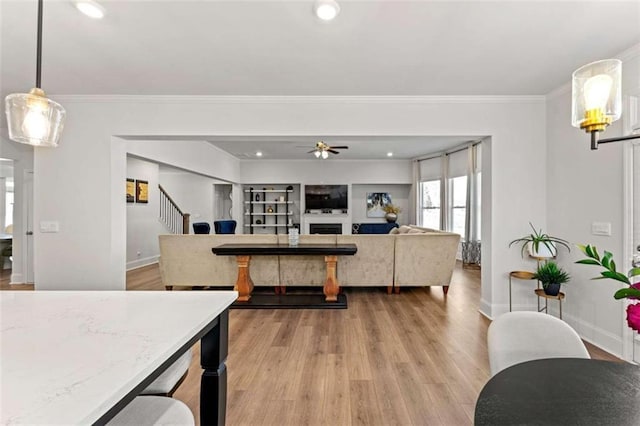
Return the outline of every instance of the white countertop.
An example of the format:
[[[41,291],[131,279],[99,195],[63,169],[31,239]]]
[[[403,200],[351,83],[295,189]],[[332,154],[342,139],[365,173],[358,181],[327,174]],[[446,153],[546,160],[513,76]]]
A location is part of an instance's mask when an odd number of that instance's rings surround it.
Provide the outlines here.
[[[95,421],[219,315],[237,298],[237,292],[229,291],[185,292],[83,291],[2,291],[0,297],[0,424],[89,424]]]

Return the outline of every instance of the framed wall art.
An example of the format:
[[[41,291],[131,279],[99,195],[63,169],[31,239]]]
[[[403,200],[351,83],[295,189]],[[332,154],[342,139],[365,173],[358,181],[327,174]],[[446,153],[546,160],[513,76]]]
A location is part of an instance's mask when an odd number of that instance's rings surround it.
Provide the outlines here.
[[[389,193],[367,193],[367,217],[376,218],[381,218],[385,217],[386,213],[383,208],[386,204],[391,204],[391,197]]]
[[[140,180],[136,180],[136,203],[148,203],[148,181]]]
[[[134,179],[127,178],[126,181],[126,202],[129,203],[133,203],[135,200],[135,183]]]

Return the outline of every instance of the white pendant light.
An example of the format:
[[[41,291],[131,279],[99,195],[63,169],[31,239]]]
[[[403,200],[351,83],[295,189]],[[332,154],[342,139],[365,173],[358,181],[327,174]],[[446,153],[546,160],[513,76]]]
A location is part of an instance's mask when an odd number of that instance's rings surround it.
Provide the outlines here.
[[[61,105],[47,98],[41,87],[42,28],[42,18],[43,0],[38,0],[37,46],[36,69],[36,86],[28,93],[11,94],[6,97],[5,104],[9,135],[10,139],[17,142],[35,146],[57,147],[63,129],[66,112]]]
[[[328,151],[324,150],[321,153],[322,160],[323,159],[327,159],[329,155]]]

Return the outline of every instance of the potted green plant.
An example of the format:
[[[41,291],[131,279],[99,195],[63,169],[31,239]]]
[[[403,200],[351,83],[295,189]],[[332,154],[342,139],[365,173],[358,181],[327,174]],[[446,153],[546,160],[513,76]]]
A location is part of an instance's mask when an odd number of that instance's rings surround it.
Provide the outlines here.
[[[398,213],[402,212],[401,208],[390,203],[384,205],[383,208],[386,214],[385,217],[387,221],[387,222],[391,223],[396,222]]]
[[[521,254],[524,258],[524,252],[526,248],[529,252],[530,256],[538,258],[547,258],[554,257],[557,253],[556,245],[561,245],[565,247],[570,251],[569,242],[563,239],[546,234],[542,232],[542,229],[538,230],[529,222],[533,232],[526,236],[514,240],[510,242],[509,247],[515,244],[522,243]]]
[[[627,275],[616,270],[616,265],[611,252],[605,251],[601,258],[595,246],[587,245],[576,245],[588,258],[575,262],[579,264],[602,266],[605,270],[601,272],[600,276],[592,279],[612,279],[626,284],[628,286],[617,290],[614,295],[614,299],[621,299],[626,298],[634,300],[640,299],[640,282],[634,284],[631,279],[640,275],[640,267],[632,267],[629,271]],[[629,327],[634,330],[640,332],[640,303],[635,303],[627,305],[627,322]]]
[[[545,294],[555,296],[557,296],[560,290],[561,285],[568,282],[570,278],[569,274],[561,268],[553,261],[546,261],[538,266],[533,278],[539,280],[543,287]]]

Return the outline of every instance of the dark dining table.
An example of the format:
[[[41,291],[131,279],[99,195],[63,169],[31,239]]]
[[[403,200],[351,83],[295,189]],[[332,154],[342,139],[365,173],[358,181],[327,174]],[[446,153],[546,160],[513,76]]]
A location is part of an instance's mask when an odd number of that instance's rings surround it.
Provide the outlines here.
[[[526,362],[512,366],[499,372],[486,383],[477,400],[475,411],[475,425],[617,425],[640,425],[640,367],[629,363],[575,358],[554,358]]]

